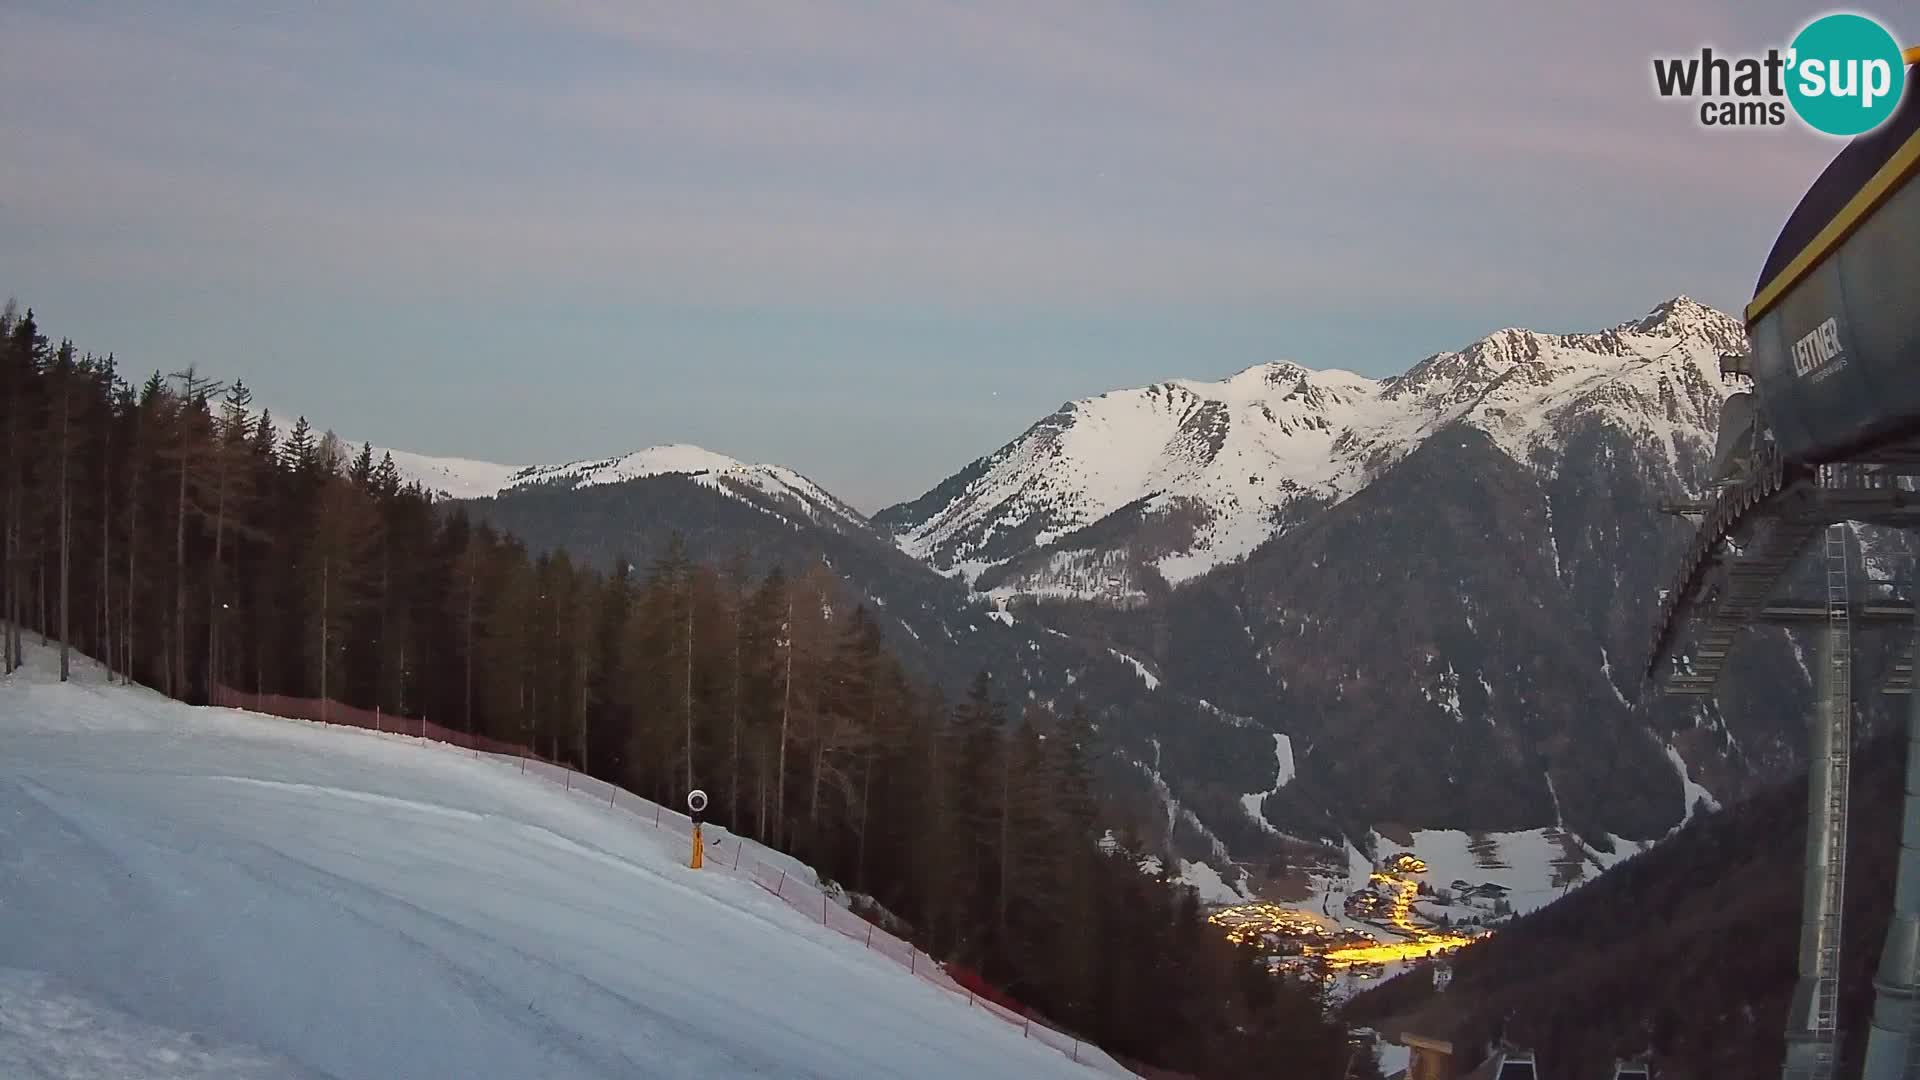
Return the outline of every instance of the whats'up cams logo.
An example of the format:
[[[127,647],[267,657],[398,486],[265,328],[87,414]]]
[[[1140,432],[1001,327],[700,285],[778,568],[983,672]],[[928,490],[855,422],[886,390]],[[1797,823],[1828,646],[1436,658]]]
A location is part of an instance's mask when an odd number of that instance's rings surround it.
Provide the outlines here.
[[[1818,17],[1800,30],[1785,50],[1771,48],[1763,55],[1725,56],[1708,47],[1695,56],[1653,59],[1654,86],[1661,97],[1699,100],[1700,124],[1711,127],[1757,127],[1785,125],[1789,108],[1808,126],[1830,136],[1849,137],[1874,130],[1892,114],[1905,88],[1907,59],[1893,34],[1878,22],[1859,14],[1841,13]]]

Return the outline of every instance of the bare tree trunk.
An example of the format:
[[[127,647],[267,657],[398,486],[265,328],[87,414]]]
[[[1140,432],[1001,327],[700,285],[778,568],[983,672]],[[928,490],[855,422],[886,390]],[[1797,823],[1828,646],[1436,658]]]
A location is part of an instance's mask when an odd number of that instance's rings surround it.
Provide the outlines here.
[[[869,664],[868,680],[869,716],[866,732],[866,743],[862,766],[862,789],[856,853],[856,882],[861,891],[866,891],[865,866],[874,748],[878,741],[877,722],[880,688],[879,680]]]
[[[10,674],[14,667],[13,628],[14,610],[14,577],[12,555],[14,520],[11,496],[9,491],[6,506],[7,513],[4,528],[0,528],[0,654],[4,654],[0,661],[0,670]]]
[[[183,451],[180,462],[177,490],[176,529],[176,558],[174,572],[174,616],[168,663],[168,695],[178,698],[184,696],[185,688],[184,622],[185,610],[185,534],[188,465],[183,442]],[[190,439],[191,433],[183,429],[181,435],[183,440]]]
[[[793,604],[791,591],[789,592],[786,625],[785,675],[783,682],[783,696],[776,782],[775,805],[776,827],[784,831],[785,825],[784,798],[786,786],[786,757],[789,736],[794,638],[793,627]]]
[[[131,685],[135,658],[135,599],[137,591],[136,578],[138,542],[138,512],[139,500],[137,494],[131,494],[128,505],[128,533],[125,605],[125,616],[122,627],[124,646],[122,651],[123,669],[123,682]]]
[[[217,679],[217,662],[220,643],[219,632],[223,623],[222,614],[221,586],[223,579],[223,556],[224,516],[229,449],[225,442],[226,432],[222,431],[217,434],[221,440],[217,452],[219,456],[216,485],[215,540],[209,587],[209,605],[206,686],[210,696]]]
[[[469,540],[467,555],[464,625],[465,646],[464,651],[464,730],[470,734],[474,731],[472,714],[473,696],[473,647],[475,575],[472,557],[472,546]]]
[[[319,686],[323,720],[326,714],[328,697],[328,670],[330,666],[329,643],[329,618],[330,556],[322,555],[322,580],[321,613],[319,631],[320,640],[319,657]]]
[[[825,740],[816,729],[810,761],[808,824],[811,837],[817,838],[820,797],[821,776],[824,762]]]
[[[384,704],[390,707],[395,703],[388,693],[391,678],[388,647],[390,594],[390,546],[384,521],[381,530],[381,546],[379,635],[376,674],[376,704]]]
[[[589,711],[588,707],[590,667],[588,642],[580,640],[580,624],[576,623],[574,641],[576,697],[575,701],[580,761],[580,772],[589,773]],[[575,617],[579,618],[580,606],[576,598]]]
[[[7,489],[4,495],[5,526],[0,529],[0,654],[0,670],[10,674],[14,668],[13,628],[15,615],[14,533],[17,521],[15,490],[19,485],[17,427],[20,422],[17,396],[9,385],[7,396],[6,472]]]
[[[758,822],[757,837],[764,842],[772,843],[767,831],[767,818],[768,806],[766,770],[764,764],[764,757],[761,757],[762,765],[757,769],[758,793]]]
[[[58,588],[60,648],[60,679],[64,682],[70,680],[70,566],[71,498],[68,481],[69,465],[71,454],[71,432],[70,383],[72,377],[70,373],[62,378],[59,483],[59,584]]]
[[[19,567],[23,543],[18,524],[14,524],[13,529],[12,573],[14,582],[13,613],[9,626],[10,645],[13,669],[19,669],[24,661],[23,622],[27,611],[24,580]],[[21,513],[17,499],[11,520],[17,522]]]
[[[1001,941],[1005,941],[1007,935],[1011,860],[1011,778],[1013,745],[1003,745],[1001,752],[1002,768],[1000,800],[999,863],[997,906],[997,918]]]
[[[873,748],[870,740],[865,754],[863,764],[860,817],[856,843],[856,867],[855,876],[856,888],[863,892],[867,891],[865,873],[865,857],[867,842],[872,772]]]
[[[741,674],[740,663],[741,606],[744,599],[744,590],[740,590],[733,611],[733,623],[730,762],[729,771],[729,825],[738,825],[739,813],[740,719]]]
[[[693,572],[689,564],[686,574],[686,594],[687,612],[685,644],[686,648],[684,698],[684,709],[686,733],[686,784],[685,791],[690,792],[694,789],[694,754],[692,692],[693,688],[694,628]]]
[[[114,417],[109,405],[109,414],[103,426],[102,465],[100,491],[101,553],[98,636],[111,684],[116,668],[112,618],[110,541],[111,501],[111,434]],[[110,378],[105,391],[111,396],[112,386]]]

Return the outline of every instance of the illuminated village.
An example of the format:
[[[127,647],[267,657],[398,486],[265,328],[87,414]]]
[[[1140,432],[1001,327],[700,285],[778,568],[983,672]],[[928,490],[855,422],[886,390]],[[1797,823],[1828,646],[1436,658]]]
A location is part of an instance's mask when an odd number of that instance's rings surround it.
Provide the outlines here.
[[[1426,863],[1410,853],[1400,853],[1372,872],[1365,887],[1346,895],[1341,903],[1343,917],[1331,917],[1332,895],[1322,897],[1328,908],[1325,912],[1261,901],[1218,908],[1208,919],[1236,943],[1261,946],[1275,971],[1332,983],[1344,976],[1360,979],[1378,978],[1390,973],[1390,966],[1445,956],[1490,932],[1436,925],[1414,906],[1424,900],[1442,907],[1457,903],[1472,911],[1497,913],[1505,907],[1498,886],[1473,886],[1463,881],[1454,883],[1455,892],[1439,893],[1423,888],[1419,877],[1428,871]]]

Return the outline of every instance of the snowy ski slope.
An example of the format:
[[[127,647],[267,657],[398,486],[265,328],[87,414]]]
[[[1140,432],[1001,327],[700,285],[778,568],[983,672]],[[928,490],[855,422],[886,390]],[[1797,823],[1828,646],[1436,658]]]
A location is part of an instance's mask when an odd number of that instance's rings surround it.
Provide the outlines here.
[[[58,685],[47,650],[33,651],[28,668],[0,684],[0,1077],[298,1078],[883,1077],[1090,1077],[1096,1073],[805,916],[739,875],[686,869],[673,835],[507,765],[414,740],[177,704],[147,691],[106,685],[97,667],[82,662],[78,684]]]

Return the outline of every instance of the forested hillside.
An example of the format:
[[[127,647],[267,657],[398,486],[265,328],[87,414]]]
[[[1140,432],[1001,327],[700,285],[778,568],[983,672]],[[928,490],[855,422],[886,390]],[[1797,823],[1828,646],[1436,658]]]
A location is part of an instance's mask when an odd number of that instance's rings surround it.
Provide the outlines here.
[[[1089,781],[1098,735],[1079,712],[1011,711],[984,675],[954,708],[906,677],[867,614],[820,565],[751,572],[742,563],[710,564],[677,544],[644,567],[585,568],[560,550],[531,557],[520,541],[437,506],[364,446],[357,452],[300,419],[286,428],[251,407],[249,389],[188,372],[124,381],[113,359],[50,343],[32,317],[9,307],[0,322],[0,539],[0,610],[10,671],[29,632],[103,659],[117,675],[198,702],[213,687],[338,699],[522,743],[666,803],[701,785],[714,795],[713,816],[737,831],[791,851],[906,922],[918,941],[1117,1053],[1205,1075],[1246,1075],[1283,1059],[1297,1076],[1340,1076],[1349,1052],[1315,996],[1266,976],[1204,926],[1194,899],[1101,849],[1099,806]]]

